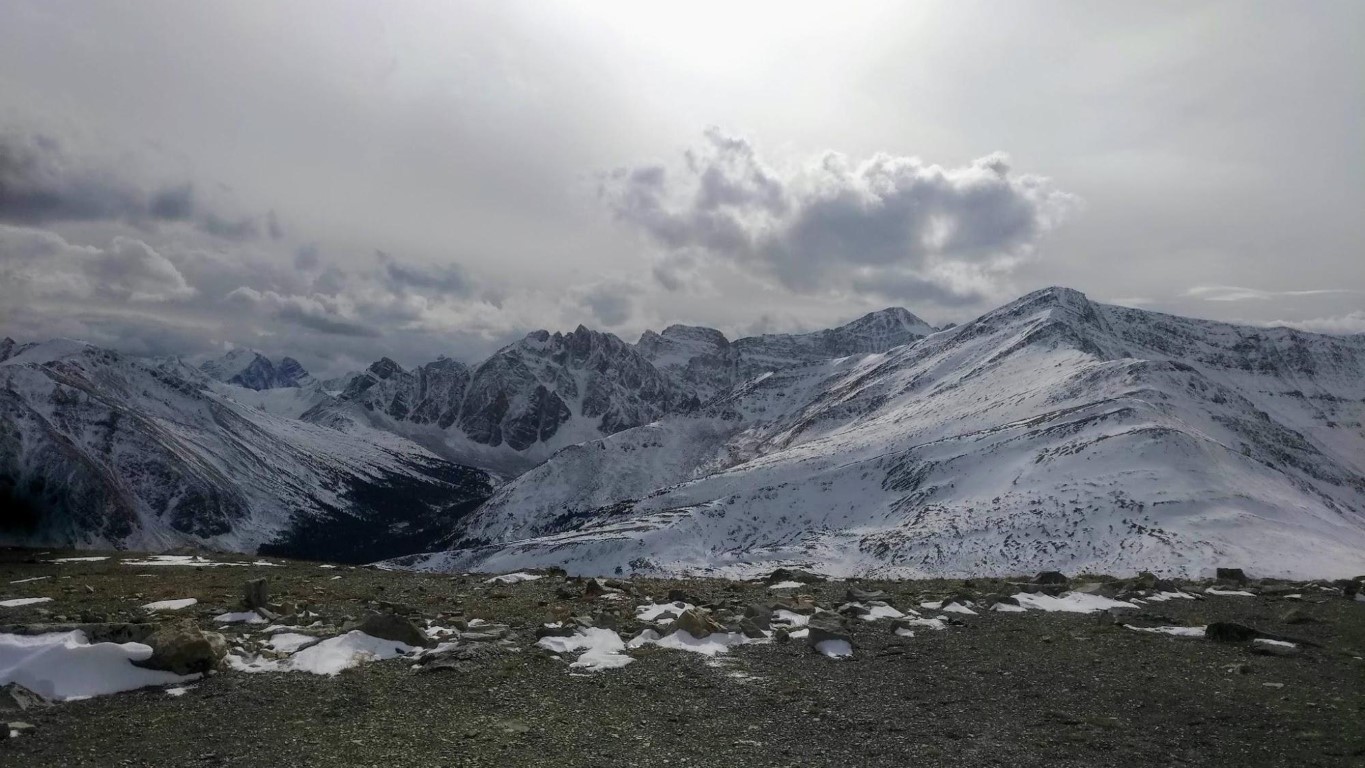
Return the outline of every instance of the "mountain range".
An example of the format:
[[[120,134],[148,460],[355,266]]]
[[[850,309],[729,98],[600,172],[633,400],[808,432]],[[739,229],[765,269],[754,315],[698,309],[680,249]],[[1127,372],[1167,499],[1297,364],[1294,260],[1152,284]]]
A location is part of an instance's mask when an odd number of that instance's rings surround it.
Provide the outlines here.
[[[556,565],[580,573],[707,573],[741,577],[791,564],[840,575],[918,576],[1021,573],[1048,569],[1200,575],[1225,564],[1283,576],[1351,575],[1365,569],[1365,338],[1233,325],[1100,304],[1071,289],[1052,288],[1030,294],[962,325],[937,330],[904,309],[884,309],[829,331],[730,339],[714,329],[675,325],[631,342],[581,326],[568,334],[537,331],[473,366],[446,357],[408,369],[386,358],[343,380],[318,381],[296,362],[240,349],[197,367],[178,360],[141,360],[69,341],[0,346],[0,494],[23,513],[0,520],[0,540],[155,548],[186,544],[356,560],[388,558],[389,565],[432,570],[505,570]]]

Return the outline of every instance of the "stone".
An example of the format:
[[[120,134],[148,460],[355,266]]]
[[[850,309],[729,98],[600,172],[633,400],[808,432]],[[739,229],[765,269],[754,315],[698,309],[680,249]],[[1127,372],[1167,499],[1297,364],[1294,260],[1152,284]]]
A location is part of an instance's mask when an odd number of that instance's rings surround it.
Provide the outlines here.
[[[23,711],[34,708],[51,706],[51,702],[39,694],[17,683],[12,682],[0,687],[0,711]]]
[[[684,611],[671,625],[672,631],[684,631],[698,639],[705,638],[714,632],[723,631],[725,629],[707,613],[697,608],[693,608]]]
[[[1213,622],[1206,626],[1205,638],[1219,642],[1237,643],[1249,641],[1261,635],[1258,631],[1248,626],[1233,622]]]
[[[1253,642],[1251,646],[1251,651],[1256,654],[1267,656],[1286,657],[1299,656],[1302,651],[1297,645],[1284,645],[1276,643],[1260,642]]]
[[[846,591],[845,600],[848,602],[855,602],[864,603],[874,601],[885,601],[890,598],[884,591],[878,590],[863,590],[855,587],[851,587]]]
[[[751,618],[745,618],[739,622],[740,631],[748,638],[753,639],[761,639],[767,636],[765,630],[761,627]]]
[[[839,607],[837,612],[842,615],[858,618],[870,614],[871,610],[866,606],[856,603],[849,603]]]
[[[806,584],[820,583],[826,581],[825,577],[811,572],[799,569],[777,568],[765,578],[765,583],[772,584],[787,581],[794,581]]]
[[[1248,580],[1242,568],[1221,568],[1216,568],[1216,578],[1220,581],[1234,583],[1242,585],[1247,584]]]
[[[755,604],[751,604],[744,607],[744,618],[764,630],[771,628],[771,609],[766,606]]]
[[[220,636],[217,643],[188,619],[161,626],[144,641],[154,650],[151,657],[135,664],[144,668],[168,671],[183,675],[208,672],[218,667],[226,651],[226,643]]]
[[[264,577],[245,582],[243,588],[243,606],[250,610],[255,610],[267,608],[269,603],[269,595],[268,582]]]
[[[1034,577],[1033,583],[1043,585],[1066,585],[1069,581],[1068,576],[1058,571],[1042,571]]]
[[[668,591],[668,602],[683,602],[693,604],[700,602],[695,597],[683,589],[673,588]]]
[[[1287,624],[1299,624],[1318,623],[1317,619],[1301,610],[1294,607],[1281,616],[1281,622]]]
[[[837,627],[812,624],[808,628],[807,643],[813,650],[822,642],[829,640],[837,640],[847,642],[852,646],[852,636]]]
[[[425,647],[430,642],[425,633],[408,618],[388,613],[369,613],[355,629],[373,637],[402,643],[410,646]]]

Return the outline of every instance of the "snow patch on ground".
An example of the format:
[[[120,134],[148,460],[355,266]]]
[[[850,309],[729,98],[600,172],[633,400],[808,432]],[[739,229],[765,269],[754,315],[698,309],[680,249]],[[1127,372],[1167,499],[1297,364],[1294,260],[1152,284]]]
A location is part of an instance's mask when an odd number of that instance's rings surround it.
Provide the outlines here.
[[[777,590],[796,589],[804,586],[803,582],[793,581],[784,581],[769,586],[768,590]]]
[[[221,614],[214,617],[214,621],[220,623],[237,623],[260,624],[266,623],[266,619],[253,611],[246,611],[244,612],[233,612]]]
[[[326,639],[299,651],[286,659],[275,660],[232,653],[227,656],[227,663],[232,669],[252,673],[297,671],[326,676],[334,676],[345,670],[367,662],[391,659],[410,653],[415,649],[405,644],[373,637],[356,630]]]
[[[0,607],[10,608],[42,603],[51,602],[53,598],[47,597],[31,597],[29,598],[17,598],[0,601]]]
[[[97,562],[107,560],[110,556],[85,556],[83,557],[72,557],[58,558],[47,561],[53,563]]]
[[[659,620],[667,614],[671,614],[671,618],[675,618],[684,612],[695,607],[689,603],[679,601],[672,603],[653,603],[637,606],[636,611],[636,618],[641,621],[652,622]]]
[[[131,662],[149,659],[153,652],[152,647],[138,643],[90,643],[84,632],[78,631],[27,636],[0,633],[0,685],[15,682],[48,699],[60,701],[76,700],[152,686],[175,684],[197,679],[196,675],[182,676],[170,672],[142,669]]]
[[[1213,587],[1207,587],[1204,593],[1217,596],[1228,596],[1251,597],[1255,597],[1254,593],[1243,590],[1224,590]]]
[[[749,638],[740,633],[713,633],[703,638],[697,638],[685,631],[679,630],[663,636],[653,630],[645,630],[627,644],[630,648],[636,648],[648,645],[655,645],[662,648],[698,653],[710,657],[726,653],[732,648],[737,646],[762,641]]]
[[[284,653],[294,653],[315,643],[319,642],[319,638],[311,635],[293,632],[280,632],[270,637],[266,644],[272,650]]]
[[[524,572],[517,572],[496,576],[488,579],[483,583],[492,584],[513,584],[517,583],[537,580],[543,578],[543,576]]]
[[[142,606],[143,609],[149,611],[175,611],[190,607],[198,603],[197,599],[193,598],[185,598],[183,599],[176,599],[153,602]]]
[[[1171,626],[1141,627],[1124,624],[1125,628],[1135,631],[1168,635],[1178,637],[1204,638],[1205,634],[1205,627],[1201,626],[1197,627]]]
[[[1131,603],[1116,600],[1093,594],[1073,592],[1067,592],[1055,597],[1042,594],[1019,593],[1013,597],[1023,608],[1053,612],[1088,613],[1103,611],[1113,608],[1138,608]]]
[[[848,641],[835,639],[820,641],[815,647],[816,651],[827,657],[834,658],[848,658],[853,656],[853,650],[851,645]]]
[[[577,659],[570,664],[570,668],[594,672],[623,667],[633,662],[633,658],[625,654],[626,644],[614,630],[592,627],[579,630],[576,634],[566,637],[546,636],[537,641],[536,646],[557,654],[581,652]]]

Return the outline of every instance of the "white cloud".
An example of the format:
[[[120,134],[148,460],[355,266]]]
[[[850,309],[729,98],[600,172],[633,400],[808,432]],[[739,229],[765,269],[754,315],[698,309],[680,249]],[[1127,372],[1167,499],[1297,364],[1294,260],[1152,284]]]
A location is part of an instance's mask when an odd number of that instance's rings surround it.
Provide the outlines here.
[[[1291,297],[1315,296],[1349,294],[1360,294],[1360,291],[1344,289],[1320,289],[1273,291],[1234,286],[1196,286],[1185,291],[1183,296],[1218,302],[1230,302],[1254,300],[1267,300]]]
[[[667,251],[655,274],[665,288],[676,290],[689,272],[708,259],[734,264],[802,294],[854,291],[952,304],[975,300],[1036,251],[1041,238],[1077,207],[1079,201],[1040,176],[1013,174],[1005,154],[991,154],[962,167],[947,168],[914,158],[879,154],[858,162],[832,151],[781,170],[766,164],[748,141],[711,128],[701,149],[687,151],[682,167],[649,165],[617,170],[604,178],[600,193],[617,219],[643,232]]]

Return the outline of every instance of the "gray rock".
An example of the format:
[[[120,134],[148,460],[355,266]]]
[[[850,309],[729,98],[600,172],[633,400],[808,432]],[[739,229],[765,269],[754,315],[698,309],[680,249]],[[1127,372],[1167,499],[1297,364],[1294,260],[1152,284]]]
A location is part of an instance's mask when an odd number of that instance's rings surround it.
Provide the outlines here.
[[[1033,583],[1043,585],[1064,585],[1069,582],[1069,578],[1064,574],[1058,571],[1043,571],[1035,576]]]
[[[760,639],[767,636],[763,628],[758,625],[752,618],[744,618],[739,624],[739,629],[747,638],[754,639]]]
[[[879,590],[864,590],[854,587],[850,587],[846,592],[845,599],[849,602],[859,602],[864,603],[872,601],[884,601],[889,599],[887,594],[883,591]]]
[[[208,672],[218,667],[226,651],[226,644],[222,637],[212,638],[201,630],[191,620],[183,620],[175,623],[162,625],[144,641],[154,650],[151,657],[135,664],[144,668],[168,671],[183,675]]]
[[[399,642],[410,646],[423,647],[429,645],[430,641],[422,630],[409,619],[395,614],[379,613],[369,613],[355,629],[374,637]]]
[[[806,584],[812,584],[826,581],[825,577],[811,572],[799,569],[777,568],[765,578],[765,582],[771,584],[786,581],[794,581]]]
[[[1216,568],[1216,580],[1243,585],[1247,583],[1248,579],[1242,568]]]
[[[1258,637],[1261,633],[1251,627],[1235,622],[1213,622],[1207,625],[1205,632],[1205,637],[1213,641],[1235,643],[1246,642]]]
[[[685,611],[671,624],[672,631],[685,631],[697,639],[704,638],[715,632],[724,631],[724,627],[717,622],[707,613],[701,609],[693,608]]]
[[[807,645],[815,650],[820,643],[829,640],[838,640],[846,642],[852,645],[852,636],[838,627],[812,624],[808,626]]]
[[[0,711],[23,711],[33,708],[51,706],[51,702],[39,694],[17,683],[10,683],[0,687]]]
[[[261,578],[245,582],[243,588],[243,605],[250,610],[257,610],[267,608],[269,601],[269,591],[267,579]]]

